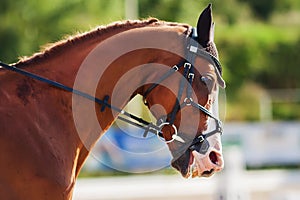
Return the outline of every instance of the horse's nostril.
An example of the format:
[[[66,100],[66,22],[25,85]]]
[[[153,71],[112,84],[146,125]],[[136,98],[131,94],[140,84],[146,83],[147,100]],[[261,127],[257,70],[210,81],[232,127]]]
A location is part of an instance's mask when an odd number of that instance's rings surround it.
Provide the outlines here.
[[[218,160],[216,152],[212,151],[211,153],[210,151],[209,157],[212,163],[217,164],[218,164]]]

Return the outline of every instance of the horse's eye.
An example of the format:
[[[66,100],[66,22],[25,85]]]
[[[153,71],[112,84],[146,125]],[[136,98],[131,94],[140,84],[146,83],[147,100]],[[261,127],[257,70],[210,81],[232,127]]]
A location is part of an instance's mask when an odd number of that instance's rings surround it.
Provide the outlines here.
[[[207,76],[203,76],[202,75],[201,80],[206,86],[209,92],[209,94],[212,93],[213,88],[214,84],[214,82],[211,77]]]

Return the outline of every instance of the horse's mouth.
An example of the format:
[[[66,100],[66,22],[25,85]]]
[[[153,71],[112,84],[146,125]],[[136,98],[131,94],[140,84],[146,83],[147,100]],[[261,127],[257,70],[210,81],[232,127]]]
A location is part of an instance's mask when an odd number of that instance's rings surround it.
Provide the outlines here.
[[[179,171],[184,178],[189,178],[191,175],[191,170],[195,161],[194,157],[189,149],[183,155],[176,160],[171,162],[172,167],[173,167]]]
[[[189,150],[187,150],[184,155],[183,155],[179,158],[176,160],[172,162],[172,166],[179,171],[184,178],[206,177],[209,177],[213,175],[215,171],[214,170],[214,169],[207,170],[200,173],[199,172],[197,168],[196,161],[191,151]],[[215,156],[213,153],[209,155],[212,161],[215,160]]]

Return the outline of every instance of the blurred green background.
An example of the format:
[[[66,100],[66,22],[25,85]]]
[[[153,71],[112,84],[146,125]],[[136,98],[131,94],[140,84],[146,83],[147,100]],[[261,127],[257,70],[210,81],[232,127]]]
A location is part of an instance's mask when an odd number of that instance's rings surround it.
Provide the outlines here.
[[[104,135],[110,137],[110,144],[100,139],[81,172],[80,177],[100,175],[127,175],[126,170],[117,171],[125,166],[135,173],[148,170],[157,174],[153,164],[165,164],[166,168],[157,172],[160,176],[148,176],[113,179],[96,179],[77,181],[74,194],[74,200],[87,199],[110,199],[115,195],[116,199],[146,199],[159,199],[156,194],[161,192],[168,195],[160,199],[210,199],[253,199],[258,200],[299,199],[300,184],[299,161],[300,142],[299,138],[300,102],[300,0],[294,0],[41,0],[0,0],[0,60],[9,63],[17,62],[20,57],[29,56],[40,50],[43,46],[79,32],[88,31],[98,26],[121,20],[154,17],[162,20],[186,23],[195,26],[200,13],[209,3],[213,3],[214,20],[216,24],[215,41],[217,45],[227,85],[226,92],[226,102],[222,91],[221,105],[226,104],[226,121],[222,140],[225,163],[225,169],[219,175],[212,177],[209,181],[201,179],[195,180],[201,182],[183,182],[177,172],[168,168],[169,156],[159,152],[152,142],[147,141],[147,146],[132,141],[135,137],[127,133],[138,133],[129,127],[125,134],[114,126]],[[151,118],[147,112],[132,102],[126,107],[131,112],[135,112],[147,119]],[[173,174],[177,174],[168,178],[159,174]],[[118,152],[113,151],[115,146],[121,147]],[[276,172],[277,168],[290,170]],[[190,196],[193,187],[194,198]],[[219,112],[224,113],[224,105]],[[127,152],[137,156],[130,157]],[[260,171],[256,169],[273,169]],[[227,191],[231,197],[227,198]]]
[[[215,40],[218,47],[227,85],[226,91],[227,97],[227,108],[226,121],[290,120],[300,120],[299,92],[300,82],[300,0],[213,0],[209,1],[205,0],[138,0],[137,12],[138,18],[146,18],[150,16],[163,20],[181,22],[196,25],[199,14],[209,3],[213,3],[214,19],[216,26]],[[20,56],[29,56],[36,52],[45,44],[57,41],[68,35],[89,30],[97,26],[106,24],[114,21],[127,19],[132,13],[124,8],[128,0],[44,0],[20,0],[16,1],[6,0],[1,0],[0,7],[0,60],[9,63],[16,62]]]

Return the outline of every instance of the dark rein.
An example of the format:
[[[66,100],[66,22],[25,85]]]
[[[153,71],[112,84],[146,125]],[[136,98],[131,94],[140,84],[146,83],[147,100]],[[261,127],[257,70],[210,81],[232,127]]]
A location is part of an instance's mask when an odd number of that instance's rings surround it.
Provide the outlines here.
[[[196,150],[204,155],[207,151],[209,146],[207,138],[217,133],[223,134],[222,122],[203,106],[193,101],[192,96],[192,83],[195,75],[194,72],[194,68],[193,64],[197,55],[205,58],[211,62],[212,60],[215,67],[220,71],[221,66],[217,58],[205,51],[198,48],[199,44],[195,41],[197,37],[195,28],[193,28],[190,35],[188,38],[188,44],[186,54],[186,59],[177,65],[174,66],[155,83],[150,86],[146,91],[143,97],[145,102],[149,93],[164,80],[176,72],[181,68],[184,67],[183,78],[180,82],[179,90],[176,102],[172,111],[167,117],[163,117],[158,120],[156,125],[141,118],[112,105],[108,103],[109,97],[107,94],[102,100],[86,93],[67,86],[63,84],[38,75],[7,64],[0,61],[0,66],[7,70],[12,71],[50,85],[72,93],[94,102],[100,105],[100,112],[104,112],[106,108],[113,110],[123,115],[124,116],[118,116],[118,119],[145,130],[143,137],[147,136],[148,132],[152,133],[164,139],[162,128],[166,125],[170,125],[174,130],[175,132],[170,141],[165,140],[166,144],[175,140],[179,142],[186,143],[182,138],[178,136],[177,129],[174,123],[176,113],[183,107],[188,106],[192,106],[198,109],[211,118],[215,120],[216,125],[216,129],[204,135],[202,134],[193,139],[189,147],[190,150]],[[185,83],[184,79],[188,79],[187,92],[186,97],[181,105],[177,100],[182,98]]]

